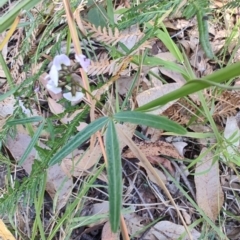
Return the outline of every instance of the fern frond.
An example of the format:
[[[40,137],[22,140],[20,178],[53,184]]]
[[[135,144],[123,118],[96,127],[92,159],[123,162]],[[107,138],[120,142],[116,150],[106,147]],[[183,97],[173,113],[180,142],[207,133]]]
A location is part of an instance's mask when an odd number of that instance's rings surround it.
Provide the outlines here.
[[[112,28],[107,29],[106,27],[102,28],[100,26],[98,27],[90,23],[84,22],[84,27],[85,25],[86,30],[88,30],[91,35],[91,37],[100,42],[102,42],[108,45],[110,44],[114,46],[115,45],[119,42],[122,41],[126,41],[129,40],[130,42],[133,37],[135,41],[137,41],[143,37],[144,35],[145,34],[138,30],[137,31],[131,34],[126,34],[119,32],[118,28],[114,28],[114,30],[110,29]]]
[[[124,63],[124,61],[121,61],[122,59],[123,58],[115,60],[107,61],[109,60],[105,60],[98,62],[91,62],[91,64],[88,70],[88,75],[92,75],[91,76],[95,75],[99,75],[108,73],[110,75],[115,75],[121,68]]]
[[[224,4],[224,8],[227,8],[225,9],[230,8],[239,8],[240,6],[240,0],[233,0],[229,1],[225,6]]]

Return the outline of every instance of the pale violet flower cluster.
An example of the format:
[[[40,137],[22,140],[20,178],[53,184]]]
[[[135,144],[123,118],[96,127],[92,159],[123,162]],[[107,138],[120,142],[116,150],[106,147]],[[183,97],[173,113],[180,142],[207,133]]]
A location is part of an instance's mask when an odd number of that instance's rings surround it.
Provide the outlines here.
[[[70,69],[71,63],[69,57],[64,54],[61,54],[54,57],[52,65],[49,73],[47,77],[48,78],[48,82],[46,86],[48,90],[49,90],[56,94],[62,92],[62,88],[59,84],[59,77],[60,73],[64,76],[70,76],[71,74],[71,67]],[[72,85],[72,91],[70,92],[63,93],[63,97],[70,101],[74,101],[73,102],[81,100],[84,96],[83,92],[77,91],[73,91],[73,89],[76,89]],[[85,55],[79,54],[81,55],[75,55],[76,60],[84,70],[86,73],[90,64],[90,59],[87,59]]]

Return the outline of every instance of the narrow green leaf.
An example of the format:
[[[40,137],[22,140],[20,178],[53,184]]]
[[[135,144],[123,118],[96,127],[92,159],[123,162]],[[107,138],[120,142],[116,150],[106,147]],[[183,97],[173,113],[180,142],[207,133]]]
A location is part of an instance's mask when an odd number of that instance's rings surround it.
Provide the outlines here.
[[[108,163],[107,167],[108,179],[109,187],[108,187],[110,206],[110,220],[111,228],[113,232],[117,232],[119,228],[120,222],[120,216],[122,204],[122,175],[121,156],[119,147],[119,143],[115,126],[113,120],[110,120],[108,126],[106,133],[106,151]]]
[[[0,17],[0,33],[4,31],[11,26],[11,25],[20,11],[23,10],[29,10],[37,4],[39,3],[39,0],[21,0],[23,1],[19,1],[13,6],[12,6],[11,10],[10,10],[4,14],[4,15]]]
[[[108,18],[110,25],[112,25],[113,27],[114,23],[114,12],[113,1],[111,0],[107,0],[107,10]]]
[[[45,122],[44,120],[39,127],[32,138],[31,142],[30,143],[22,156],[18,164],[21,166],[24,162],[30,153],[36,143],[37,142],[40,135],[44,126]]]
[[[161,24],[161,26],[163,29],[163,31],[159,29],[158,29],[155,31],[156,35],[164,44],[167,48],[175,57],[180,63],[183,63],[183,57],[180,51],[177,46],[172,39],[169,34],[164,24]]]
[[[198,81],[193,82],[190,84],[186,84],[180,88],[167,94],[148,103],[135,110],[138,111],[143,111],[150,110],[165,104],[173,100],[183,97],[201,90],[205,88],[210,87],[206,84],[201,84],[201,79],[203,80],[212,81],[216,83],[220,83],[236,77],[240,75],[240,62],[238,62],[212,73],[212,74],[202,78]]]
[[[161,129],[166,131],[170,131],[175,133],[182,134],[182,135],[187,133],[186,129],[184,128],[180,125],[170,120],[165,117],[139,112],[133,111],[123,111],[125,112],[120,112],[115,114],[114,117],[117,121],[127,122],[144,125],[158,129]]]
[[[32,117],[19,119],[12,120],[7,122],[7,125],[14,126],[12,125],[24,124],[36,122],[42,121],[43,119],[43,118],[39,116],[34,116],[36,117]]]
[[[0,51],[0,65],[2,68],[7,79],[7,81],[10,87],[13,88],[14,84],[14,82],[9,69],[5,60],[3,56],[2,51]]]
[[[0,101],[2,101],[13,94],[14,92],[15,94],[15,91],[19,88],[16,87],[7,92],[3,94],[0,94]]]
[[[91,123],[81,131],[74,136],[62,149],[53,156],[49,163],[49,166],[51,166],[59,162],[65,157],[78,147],[88,139],[93,134],[99,130],[107,123],[108,119],[107,117],[103,117],[101,118],[100,118]]]
[[[214,57],[214,53],[213,53],[211,45],[209,39],[208,23],[206,18],[208,17],[206,16],[205,16],[202,10],[198,10],[197,13],[197,18],[199,34],[200,42],[202,47],[205,52],[207,57],[211,59],[215,58]]]
[[[185,70],[177,64],[173,62],[167,61],[164,60],[157,57],[147,56],[143,59],[142,65],[153,66],[161,66],[165,68],[173,71],[178,72],[185,75],[187,74]],[[140,64],[140,60],[138,56],[134,56],[132,61],[137,64]]]

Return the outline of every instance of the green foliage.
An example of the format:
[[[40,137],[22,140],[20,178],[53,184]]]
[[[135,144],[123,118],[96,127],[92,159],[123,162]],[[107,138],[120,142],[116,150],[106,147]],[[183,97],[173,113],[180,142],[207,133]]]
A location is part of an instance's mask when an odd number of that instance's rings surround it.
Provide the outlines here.
[[[13,188],[10,186],[8,187],[8,191],[4,194],[2,198],[0,198],[0,211],[1,215],[5,215],[10,216],[14,215],[14,214],[19,203],[22,203],[20,204],[30,207],[33,203],[34,197],[35,195],[42,187],[44,179],[43,168],[44,170],[43,164],[37,161],[35,161],[32,167],[32,171],[29,177],[24,178],[21,182],[20,185],[16,179],[15,181],[15,185]]]
[[[99,26],[104,27],[108,26],[107,25],[107,21],[106,20],[108,19],[106,10],[105,9],[102,5],[101,3],[95,3],[93,7],[88,11],[87,15],[87,19],[93,24],[97,27]]]
[[[178,124],[166,118],[166,117],[149,114],[133,111],[123,111],[125,112],[120,112],[115,114],[114,117],[117,121],[122,122],[128,122],[136,124],[139,124],[147,126],[172,132],[180,134],[185,134],[186,130]]]
[[[189,0],[187,5],[183,11],[183,17],[184,15],[187,19],[191,18],[196,15],[197,17],[198,26],[199,36],[200,43],[208,58],[213,59],[214,55],[209,41],[208,24],[207,19],[208,21],[208,17],[207,15],[210,11],[210,6],[209,8],[210,1],[208,0],[191,0],[190,2]]]
[[[140,24],[145,23],[156,18],[163,16],[166,11],[172,8],[173,8],[179,4],[179,0],[170,0],[172,1],[166,0],[161,0],[163,1],[155,0],[149,0],[151,1],[146,1],[136,6],[131,7],[131,8],[123,13],[122,16],[121,20],[118,22],[117,26],[119,30],[122,30],[128,28],[137,23]]]
[[[179,89],[178,89],[167,94],[149,103],[144,105],[137,109],[139,111],[144,111],[152,109],[160,106],[166,104],[171,101],[188,95],[195,92],[199,91],[210,86],[210,81],[214,82],[211,84],[213,85],[216,83],[221,83],[233,78],[234,78],[240,75],[240,64],[239,62],[228,66],[215,72],[208,76],[202,78],[202,80],[207,80],[208,82],[209,83],[204,83],[198,80],[192,80],[187,83]]]
[[[15,3],[14,4],[9,11],[7,11],[4,15],[0,17],[0,33],[1,33],[9,28],[21,10],[29,10],[35,6],[35,5],[39,3],[39,1],[37,0],[21,0],[23,1],[18,1]],[[1,4],[2,6],[2,3]]]
[[[225,8],[239,8],[240,6],[240,0],[231,0],[229,1],[228,1],[224,7]]]
[[[115,126],[114,120],[121,122],[128,122],[138,124],[143,124],[147,126],[168,130],[177,133],[181,134],[185,134],[186,130],[178,124],[166,118],[149,114],[136,112],[132,111],[127,111],[125,112],[120,112],[113,115],[113,118],[103,117],[100,118],[91,123],[81,131],[74,136],[71,140],[64,144],[60,151],[59,151],[48,161],[50,166],[61,162],[64,157],[65,157],[86,141],[88,139],[95,133],[106,126],[106,141],[105,143],[107,156],[108,166],[109,197],[110,205],[110,220],[112,231],[117,232],[119,225],[120,220],[121,198],[122,194],[121,173],[121,161],[118,138]]]
[[[85,128],[77,134],[66,144],[64,146],[59,152],[57,152],[49,162],[49,166],[51,166],[57,163],[58,163],[65,157],[82,144],[88,139],[89,139],[91,135],[92,135],[102,128],[107,122],[107,117],[102,117],[98,119],[91,123]]]
[[[210,11],[209,7],[210,1],[208,0],[189,0],[187,4],[184,7],[182,15],[188,19],[189,19],[193,17],[197,14],[198,11],[204,12],[206,14]]]
[[[115,124],[112,119],[110,119],[108,125],[106,133],[106,147],[107,163],[108,183],[108,188],[110,203],[110,216],[111,228],[113,232],[117,232],[119,228],[120,224],[120,216],[122,205],[122,171],[121,156],[118,138],[116,129]]]
[[[43,118],[39,116],[35,116],[37,117],[33,117],[18,119],[16,119],[8,121],[7,124],[11,126],[19,124],[24,124],[29,123],[38,122],[43,120]]]
[[[60,163],[65,157],[88,140],[94,134],[100,130],[106,134],[105,143],[107,158],[108,187],[110,206],[110,217],[111,227],[114,232],[118,231],[122,206],[122,175],[121,156],[115,123],[129,122],[138,125],[143,125],[184,135],[186,131],[182,126],[166,118],[141,112],[167,103],[173,100],[201,90],[212,85],[219,86],[217,84],[240,75],[240,63],[234,64],[199,80],[190,80],[191,76],[186,70],[175,63],[170,62],[151,56],[147,56],[147,51],[141,56],[133,56],[132,61],[138,65],[161,66],[180,73],[189,81],[181,88],[139,108],[138,111],[121,111],[112,115],[102,117],[89,124],[83,131],[77,133],[76,128],[80,122],[84,122],[89,112],[89,107],[85,106],[82,112],[77,115],[69,124],[54,125],[54,120],[59,120],[67,113],[71,113],[75,109],[69,106],[64,113],[50,117],[46,120],[41,117],[23,118],[18,108],[3,130],[0,137],[4,138],[9,130],[13,130],[14,125],[43,121],[34,134],[31,142],[20,160],[20,164],[25,160],[33,147],[37,150],[39,159],[34,162],[31,174],[20,183],[16,182],[15,189],[9,187],[8,192],[0,200],[0,212],[13,214],[18,202],[23,199],[24,204],[35,204],[36,213],[40,215],[43,201],[46,179],[46,169],[50,166]],[[26,62],[22,70],[27,73],[27,78],[16,88],[1,96],[1,100],[13,93],[18,97],[32,97],[34,85],[42,73],[46,71],[49,60],[43,60],[42,56],[47,54],[53,57],[60,51],[62,41],[66,39],[68,32],[67,24],[61,24],[63,11],[60,11],[53,16],[44,13],[34,16],[29,11],[25,28],[26,38],[36,37],[37,39],[34,51],[28,41],[23,41],[20,52],[16,59],[21,58]],[[153,20],[159,20],[167,11],[171,12],[181,2],[177,0],[149,0],[122,12],[122,17],[117,26],[121,30],[126,29],[137,23],[141,24]],[[185,16],[189,18],[197,15],[201,45],[209,58],[213,58],[209,42],[206,15],[208,11],[209,0],[189,1],[183,12]],[[124,47],[126,55],[130,54],[149,38],[155,36],[161,40],[175,57],[179,63],[184,63],[184,57],[169,35],[165,27],[161,26],[162,30],[158,29],[159,26],[146,25],[147,30],[144,38],[139,41],[131,50]],[[69,221],[68,217],[73,213],[80,200],[85,195],[105,166],[103,163],[95,176],[90,176],[88,181],[82,185],[75,200],[68,205],[63,215],[59,218],[48,239],[53,239],[57,231],[65,224],[71,223],[71,231],[78,226],[74,221]],[[112,1],[107,0],[107,12],[101,3],[89,9],[86,17],[97,26],[105,26],[108,20],[112,27],[114,23],[114,15]],[[46,143],[48,150],[36,145],[43,130],[47,130],[51,137]],[[39,215],[34,223],[33,233],[36,238],[39,229],[42,239],[44,239],[44,231]],[[39,63],[43,63],[35,75],[31,75],[32,66]],[[128,100],[133,90],[133,84],[122,106],[124,110]],[[46,27],[36,36],[34,35],[41,27],[44,22]],[[71,1],[72,7],[76,7],[79,1]],[[48,4],[43,2],[47,13]],[[136,75],[136,82],[139,76],[140,71]]]

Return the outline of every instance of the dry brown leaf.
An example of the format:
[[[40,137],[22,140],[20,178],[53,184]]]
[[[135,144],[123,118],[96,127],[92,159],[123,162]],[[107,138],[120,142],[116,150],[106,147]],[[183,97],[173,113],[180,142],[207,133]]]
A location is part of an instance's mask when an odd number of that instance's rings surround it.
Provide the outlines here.
[[[238,190],[239,192],[240,188],[240,178],[236,175],[225,175],[221,176],[221,182],[222,186],[226,188],[230,188],[236,190]]]
[[[153,175],[151,171],[147,168],[145,166],[143,163],[139,162],[138,165],[142,167],[146,170],[147,174],[147,175],[150,180],[151,181],[156,184],[158,184],[158,180],[156,179],[155,175]],[[160,170],[154,167],[153,168],[154,170],[159,177],[163,182],[165,184],[167,183],[167,179],[163,172]]]
[[[127,123],[121,124],[117,123],[116,126],[117,126],[122,129],[120,130],[124,132],[124,134],[125,134],[130,138],[132,138],[134,132],[136,128],[136,125],[135,124]],[[121,152],[123,148],[127,145],[124,139],[121,138],[121,136],[118,136],[119,143],[120,149]]]
[[[164,131],[163,130],[150,127],[147,127],[147,131],[143,134],[146,136],[148,136],[152,143],[156,142],[157,140],[158,142],[161,137]]]
[[[185,220],[187,225],[190,225],[191,223],[191,217],[187,212],[187,211],[182,210],[181,212]]]
[[[179,83],[169,83],[171,84],[166,84],[162,86],[152,88],[145,91],[137,95],[136,99],[139,107],[148,103],[162,96],[175,90],[180,88],[183,84]],[[178,100],[174,100],[163,106],[158,108],[158,109],[150,111],[149,113],[155,114],[158,115],[162,113],[168,108],[176,102]]]
[[[64,207],[70,195],[72,188],[72,179],[69,179],[62,170],[60,166],[56,164],[56,165],[52,166],[47,169],[47,180],[46,189],[51,197],[53,198],[57,195],[58,198],[57,203],[57,208],[58,210]],[[31,137],[26,133],[18,132],[15,139],[12,139],[9,135],[6,142],[6,146],[9,150],[16,161],[20,161],[21,157],[27,148],[31,141]],[[32,166],[36,157],[37,157],[37,153],[35,149],[32,150],[22,165],[22,166],[27,173],[30,174],[32,170]],[[40,147],[46,147],[41,142]]]
[[[149,74],[150,81],[150,82],[152,86],[150,87],[158,87],[163,85],[163,84],[158,78],[151,74]],[[159,67],[154,67],[149,70],[157,76],[159,75]],[[149,80],[147,80],[148,81],[149,83]]]
[[[176,59],[173,54],[172,54],[169,52],[160,52],[162,53],[158,53],[158,54],[154,56],[157,57],[161,59],[166,61],[175,62],[176,60]]]
[[[109,202],[107,201],[103,201],[105,202],[97,203],[93,204],[92,209],[91,215],[93,216],[95,215],[109,213]],[[90,227],[92,227],[99,224],[106,222],[106,219],[103,218],[99,220],[94,223],[87,225]]]
[[[129,90],[131,86],[133,81],[133,77],[131,77],[123,76],[119,78],[116,83],[118,84],[118,92],[121,96],[122,95],[126,94]]]
[[[169,221],[160,221],[160,222],[156,224],[151,228],[146,237],[152,235],[153,235],[159,240],[178,240],[180,236],[186,232],[184,226],[180,225],[178,225]],[[201,234],[197,231],[194,229],[190,231],[192,238],[192,240],[198,240]],[[190,239],[185,233],[185,237],[180,239],[186,240]]]
[[[194,181],[195,179],[196,191],[196,196],[198,205],[205,213],[211,220],[215,221],[217,218],[222,207],[224,199],[224,195],[220,184],[219,175],[219,171],[218,160],[213,165],[213,154],[209,151],[206,156],[202,158],[202,161],[197,163],[196,167]],[[207,151],[207,148],[202,148],[201,154]]]
[[[3,240],[16,240],[14,236],[12,234],[8,229],[2,220],[0,218],[0,239]]]
[[[48,102],[51,112],[56,115],[63,113],[65,110],[65,109],[61,104],[57,103],[57,101],[51,98],[47,98]],[[62,123],[67,124],[71,122],[78,114],[82,112],[82,109],[78,109],[73,113],[71,115],[67,114],[60,120]],[[78,131],[80,131],[84,129],[88,124],[82,121],[78,127],[76,127]]]
[[[102,231],[101,239],[104,240],[118,240],[119,238],[119,234],[117,233],[113,233],[111,230],[110,222],[108,220],[104,225]]]
[[[83,173],[84,172],[88,170],[96,164],[99,160],[102,155],[101,148],[99,144],[98,144],[92,149],[88,148],[85,152],[70,159],[71,158],[65,158],[61,163],[61,165],[65,172],[69,175],[71,175],[77,177],[81,176]]]
[[[128,231],[129,234],[131,235],[136,234],[136,233],[144,228],[144,225],[140,223],[146,218],[141,217],[135,213],[133,213],[135,212],[124,215],[124,217]],[[140,234],[136,235],[136,237],[140,236],[138,235]]]
[[[184,157],[184,149],[188,144],[186,142],[182,142],[178,141],[180,142],[174,142],[172,143],[173,145],[180,155],[180,156]]]
[[[173,21],[172,22],[172,18],[170,22],[170,20],[165,20],[164,23],[165,27],[169,29],[169,28],[172,29],[177,30],[181,30],[187,27],[190,27],[194,25],[193,21],[191,21],[183,19],[177,19]]]
[[[159,67],[159,69],[161,72],[163,74],[168,77],[172,79],[177,83],[184,84],[186,83],[186,81],[181,74],[175,71],[171,70],[169,70],[163,67]]]
[[[190,46],[190,41],[183,39],[184,40],[180,40],[179,42],[184,48],[187,56],[191,55],[190,54],[191,47]]]
[[[14,106],[16,102],[16,100],[15,100],[13,95],[12,95],[8,97],[2,101],[0,101],[0,116],[1,118],[5,118],[9,115],[12,115],[14,111],[15,107]]]
[[[158,141],[154,143],[150,142],[144,142],[136,143],[136,144],[143,153],[147,156],[153,156],[164,155],[177,159],[182,159],[182,158],[173,145],[169,143],[162,141]],[[130,151],[126,151],[123,155],[124,157],[129,158],[135,158],[136,156]]]
[[[149,162],[153,164],[159,165],[159,164],[166,168],[170,173],[172,175],[174,174],[174,170],[171,163],[168,159],[161,157],[159,157],[160,154],[172,157],[178,159],[183,159],[182,158],[177,151],[173,145],[169,143],[161,141],[159,141],[155,143],[144,143],[142,142],[138,144],[136,144],[144,155],[145,155]],[[137,164],[145,169],[149,178],[152,182],[157,183],[157,179],[155,177],[148,168],[144,167],[146,166],[140,162]],[[167,181],[166,177],[163,173],[163,172],[156,168],[154,168],[155,171],[165,184]],[[133,151],[128,150],[126,152],[122,154],[123,157],[128,158],[136,158],[135,154],[131,152]]]
[[[227,142],[226,150],[229,156],[231,157],[236,154],[236,149],[239,147],[240,143],[240,131],[239,126],[237,121],[237,117],[233,116],[227,118],[226,125],[224,131],[224,137],[228,143]],[[224,159],[225,162],[229,161],[229,158],[228,160],[226,156],[227,155],[221,154],[221,158]]]
[[[198,50],[200,51],[195,51],[192,55],[190,59],[191,66],[197,69],[197,71],[198,71],[202,74],[207,68],[207,61],[205,57],[205,54],[203,50]]]
[[[91,64],[88,69],[88,73],[87,74],[91,76],[105,74],[107,73],[111,75],[115,75],[121,68],[124,64],[123,58],[119,58],[119,59],[108,61],[109,60],[104,60],[100,62],[95,62],[91,61]]]
[[[108,201],[104,201],[104,202],[93,204],[92,213],[94,215],[98,214],[102,213],[100,214],[107,213],[109,210],[109,203]]]
[[[118,136],[121,136],[121,138],[125,143],[125,144],[129,146],[129,147],[136,156],[143,164],[146,167],[144,168],[148,168],[156,179],[156,181],[159,187],[162,188],[162,189],[169,199],[170,201],[173,205],[176,210],[176,211],[184,226],[184,227],[187,232],[188,236],[190,236],[190,233],[187,227],[184,219],[180,211],[172,197],[169,191],[162,180],[156,172],[145,156],[141,151],[129,137],[123,132],[119,126],[115,126],[117,127]],[[166,207],[168,205],[163,199],[163,203]]]
[[[61,104],[57,103],[57,101],[49,97],[48,99],[47,97],[48,104],[50,109],[53,114],[57,115],[62,113],[66,110],[65,109]]]

